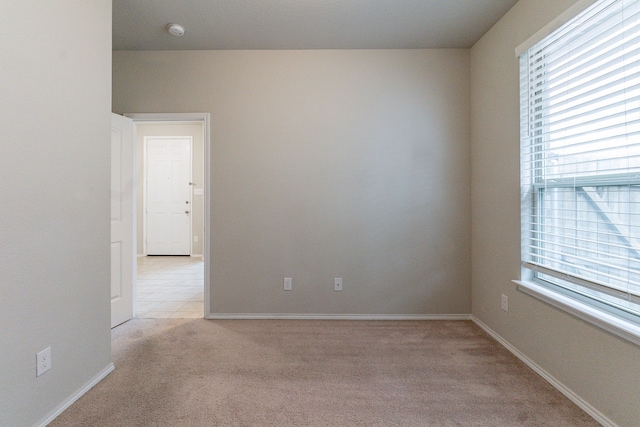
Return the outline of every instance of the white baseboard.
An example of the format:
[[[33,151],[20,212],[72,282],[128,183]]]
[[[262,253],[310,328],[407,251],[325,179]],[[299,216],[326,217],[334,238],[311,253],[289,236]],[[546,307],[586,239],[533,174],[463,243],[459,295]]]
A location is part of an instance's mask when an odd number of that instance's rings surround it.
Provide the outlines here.
[[[33,426],[45,427],[50,423],[65,410],[86,393],[115,369],[114,363],[111,363],[100,372],[91,380],[55,408],[41,420]]]
[[[392,315],[386,314],[382,315],[368,314],[286,314],[264,313],[234,313],[230,314],[224,313],[210,313],[204,317],[210,320],[229,320],[233,319],[242,320],[471,320],[471,314],[423,315],[407,314],[405,315]]]
[[[471,320],[481,328],[524,363],[532,369],[544,379],[598,422],[606,427],[619,427],[615,423],[562,383],[524,354],[499,335],[476,317],[472,315]]]

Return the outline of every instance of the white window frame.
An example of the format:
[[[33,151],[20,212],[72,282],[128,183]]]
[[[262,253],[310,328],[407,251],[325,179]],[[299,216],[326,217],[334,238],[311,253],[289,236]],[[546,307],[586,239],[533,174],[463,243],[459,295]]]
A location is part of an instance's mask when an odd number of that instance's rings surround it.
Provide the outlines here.
[[[640,346],[640,316],[572,291],[568,289],[538,278],[537,272],[547,273],[558,276],[554,272],[527,261],[523,261],[520,280],[514,280],[519,290],[633,343]],[[516,56],[526,55],[528,50],[596,3],[598,0],[581,0],[568,10],[516,49]],[[526,221],[526,217],[535,214],[536,192],[540,190],[540,182],[536,183],[535,177],[526,177],[523,172],[523,181],[522,204],[523,225]],[[530,230],[522,229],[523,254],[530,238]],[[585,281],[581,286],[603,291],[599,286]],[[585,186],[592,186],[594,181],[587,179],[583,180]],[[555,188],[560,188],[563,184],[561,180],[554,183]],[[609,185],[606,177],[598,183],[604,185]],[[625,183],[637,185],[637,182],[628,181]],[[616,179],[614,184],[619,184],[621,180]],[[579,279],[571,278],[575,282],[580,282]]]

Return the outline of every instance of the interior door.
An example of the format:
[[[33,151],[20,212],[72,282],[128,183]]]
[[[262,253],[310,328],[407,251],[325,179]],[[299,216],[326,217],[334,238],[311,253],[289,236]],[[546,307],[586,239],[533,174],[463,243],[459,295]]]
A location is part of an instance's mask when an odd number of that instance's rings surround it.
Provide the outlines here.
[[[135,126],[132,120],[112,113],[111,150],[111,328],[131,319],[133,315],[133,285],[136,273],[134,227],[135,216],[134,201],[134,191],[135,187],[134,174],[135,145],[134,140]]]
[[[192,204],[191,195],[191,152],[192,142],[191,137],[145,137],[146,153],[146,207],[147,213],[146,238],[148,255],[190,255],[191,217]]]

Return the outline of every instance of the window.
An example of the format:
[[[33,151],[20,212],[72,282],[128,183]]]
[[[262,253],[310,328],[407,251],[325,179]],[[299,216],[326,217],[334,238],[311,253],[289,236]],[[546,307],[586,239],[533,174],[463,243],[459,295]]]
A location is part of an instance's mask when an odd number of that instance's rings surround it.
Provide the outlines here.
[[[640,323],[640,0],[601,0],[520,55],[521,111],[522,246],[523,268],[527,278],[551,291],[607,313]]]

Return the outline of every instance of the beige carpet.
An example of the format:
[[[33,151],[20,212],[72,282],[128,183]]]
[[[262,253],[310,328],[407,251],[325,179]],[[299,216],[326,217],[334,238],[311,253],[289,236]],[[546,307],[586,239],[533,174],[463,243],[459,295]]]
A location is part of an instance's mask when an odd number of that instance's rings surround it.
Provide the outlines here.
[[[397,426],[593,426],[597,423],[472,323],[468,321],[211,321],[200,319],[135,319],[113,330],[113,354],[116,370],[57,418],[50,426]]]

